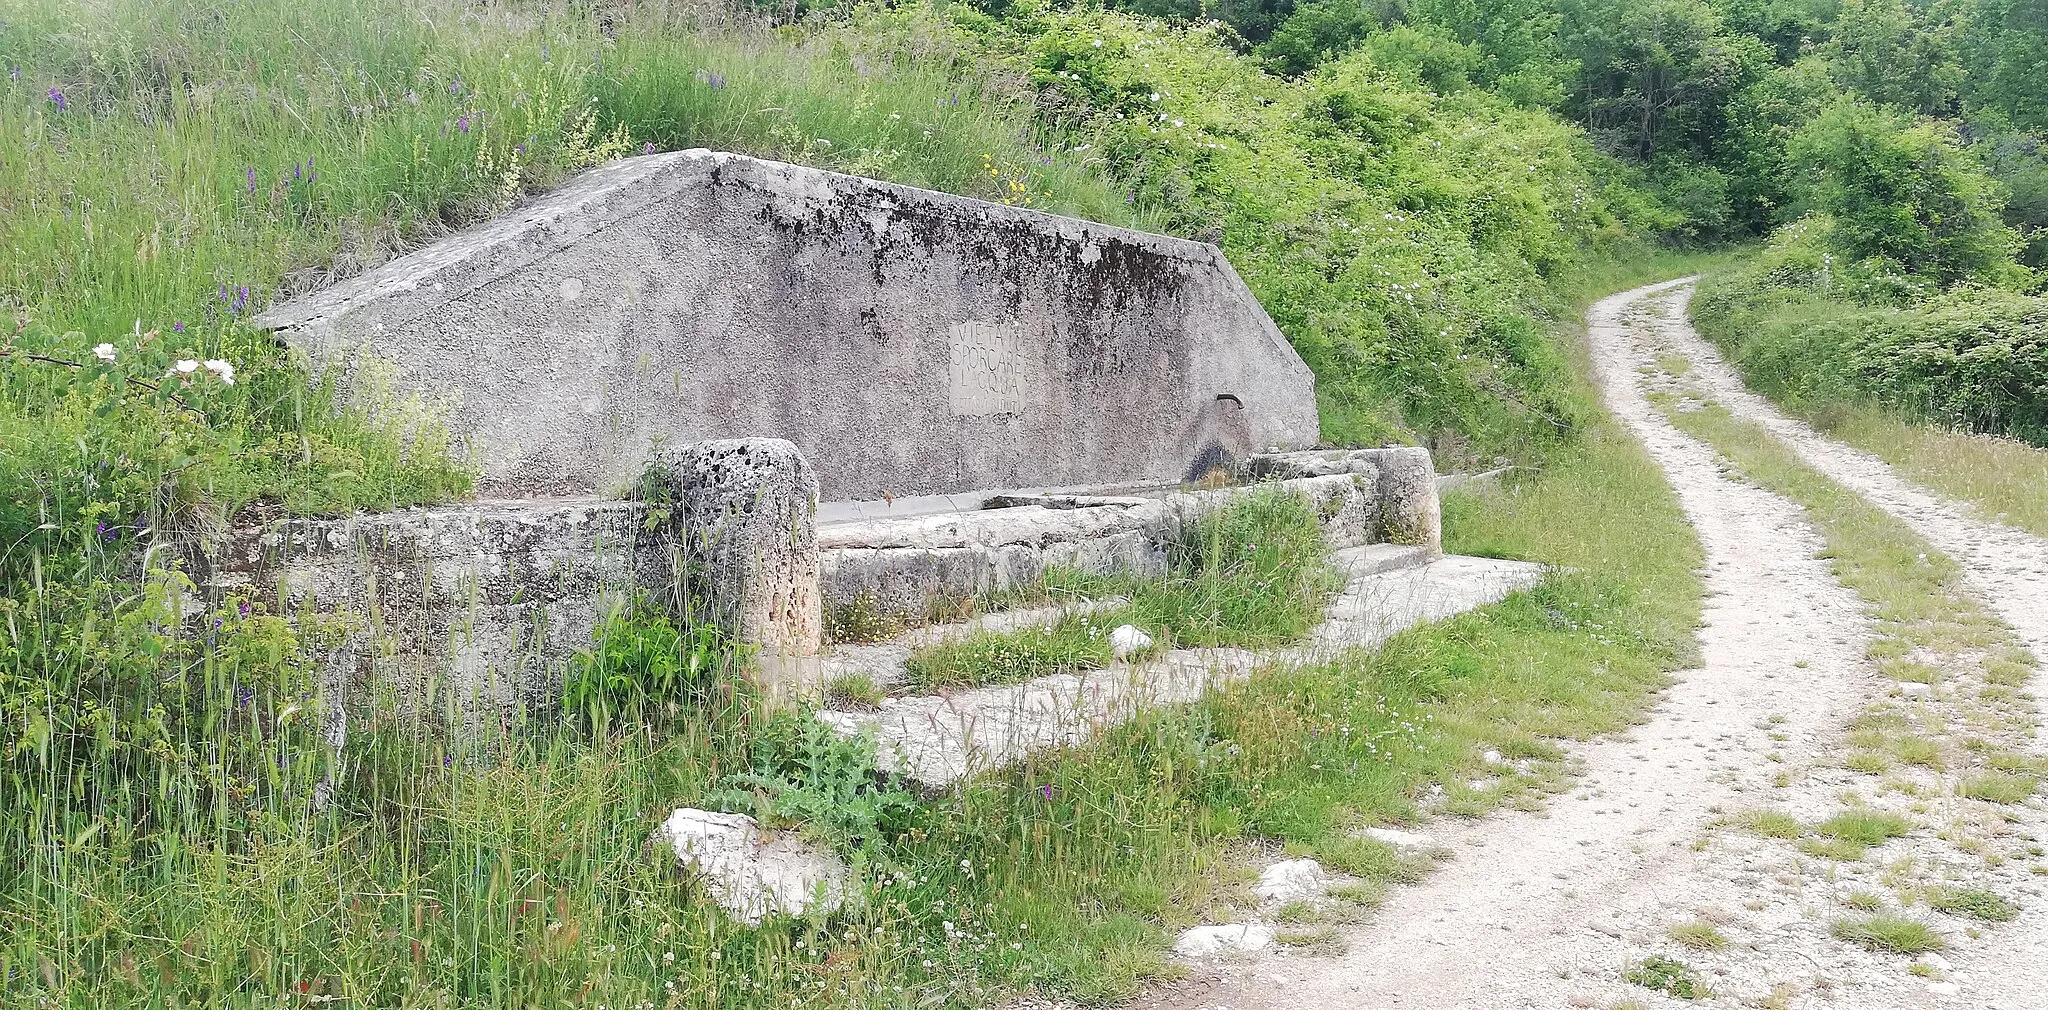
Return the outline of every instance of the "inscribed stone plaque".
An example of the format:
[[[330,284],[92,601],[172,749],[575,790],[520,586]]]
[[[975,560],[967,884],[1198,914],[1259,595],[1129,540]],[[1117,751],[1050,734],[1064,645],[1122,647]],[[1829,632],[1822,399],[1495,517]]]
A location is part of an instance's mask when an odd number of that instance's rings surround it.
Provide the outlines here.
[[[952,411],[956,416],[989,415],[1022,412],[1025,401],[1024,383],[1026,371],[1021,328],[1017,323],[998,324],[967,321],[954,324],[950,329],[950,398]]]

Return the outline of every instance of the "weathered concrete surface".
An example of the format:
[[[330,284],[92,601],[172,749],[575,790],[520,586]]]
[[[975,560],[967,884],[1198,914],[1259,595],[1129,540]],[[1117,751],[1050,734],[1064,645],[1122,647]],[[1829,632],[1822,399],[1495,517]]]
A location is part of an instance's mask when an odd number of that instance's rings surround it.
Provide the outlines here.
[[[206,592],[254,594],[286,614],[304,611],[348,616],[357,628],[338,656],[333,691],[390,691],[403,711],[503,717],[523,709],[551,710],[559,704],[563,671],[574,650],[588,646],[597,620],[659,569],[667,547],[645,529],[645,507],[628,501],[568,500],[564,501],[489,501],[337,519],[289,519],[235,532],[209,556],[195,560]]]
[[[1257,479],[1295,479],[1337,474],[1350,474],[1373,479],[1376,510],[1368,522],[1377,528],[1376,540],[1432,546],[1440,543],[1441,518],[1437,478],[1429,451],[1418,447],[1391,447],[1370,449],[1341,449],[1259,454],[1245,459],[1242,471]]]
[[[972,489],[1191,479],[1259,449],[1309,446],[1319,434],[1310,373],[1215,247],[790,165],[698,150],[627,159],[589,171],[531,205],[257,319],[349,383],[366,370],[449,406],[452,432],[477,454],[490,493],[602,493],[636,477],[654,444],[749,436],[790,438],[816,467],[827,499],[863,499]]]
[[[824,596],[827,607],[864,605],[886,612],[917,616],[931,599],[966,599],[1030,584],[1051,568],[1155,578],[1166,574],[1169,547],[1190,526],[1244,494],[1277,489],[1302,496],[1321,512],[1325,536],[1334,550],[1381,542],[1411,543],[1434,552],[1440,542],[1432,468],[1426,450],[1401,449],[1387,462],[1356,463],[1358,469],[1219,489],[1166,492],[1151,496],[1066,494],[999,496],[988,503],[1009,507],[831,523],[820,528]]]
[[[818,717],[842,734],[875,733],[880,767],[931,788],[944,788],[970,776],[1016,762],[1034,750],[1082,743],[1148,707],[1196,701],[1213,686],[1249,675],[1258,666],[1275,662],[1307,663],[1329,660],[1349,648],[1377,646],[1402,630],[1498,601],[1514,591],[1532,586],[1542,577],[1542,566],[1523,562],[1455,556],[1441,557],[1424,547],[1372,544],[1335,551],[1331,561],[1349,576],[1345,590],[1330,604],[1324,621],[1303,644],[1266,652],[1226,648],[1177,649],[1138,664],[1119,664],[1078,675],[1053,675],[1018,684],[974,688],[943,695],[889,698],[874,712],[821,712]]]
[[[819,556],[815,520],[819,500],[816,474],[791,441],[753,438],[706,441],[657,452],[646,492],[670,504],[671,586],[677,594],[674,611],[713,622],[728,630],[739,644],[755,649],[758,678],[777,692],[815,687],[822,632]]]
[[[793,835],[763,832],[751,816],[678,807],[657,831],[655,840],[672,847],[679,864],[695,872],[713,898],[730,915],[752,926],[775,914],[797,916],[813,910],[830,913],[846,899],[850,870],[835,854],[810,847]]]

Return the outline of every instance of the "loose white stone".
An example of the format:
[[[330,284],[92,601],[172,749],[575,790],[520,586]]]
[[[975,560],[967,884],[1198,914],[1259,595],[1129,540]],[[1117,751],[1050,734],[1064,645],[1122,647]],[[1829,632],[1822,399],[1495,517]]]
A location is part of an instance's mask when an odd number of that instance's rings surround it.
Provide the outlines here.
[[[1908,698],[1931,698],[1932,688],[1929,684],[1913,682],[1900,683],[1898,687],[1901,695]]]
[[[1430,839],[1425,835],[1386,828],[1367,828],[1364,833],[1368,837],[1401,848],[1414,848],[1425,847],[1430,844]]]
[[[1224,925],[1195,927],[1183,932],[1174,945],[1173,952],[1183,958],[1201,958],[1227,953],[1255,952],[1272,945],[1275,940],[1274,931],[1269,927],[1253,924],[1230,924]]]
[[[1931,981],[1926,986],[1928,992],[1935,995],[1946,996],[1952,996],[1959,994],[1960,988],[1956,983]]]
[[[1940,954],[1928,953],[1921,958],[1921,962],[1929,967],[1941,972],[1946,973],[1951,970],[1951,966]]]
[[[1153,638],[1141,629],[1129,624],[1123,624],[1111,631],[1109,638],[1113,655],[1118,659],[1123,659],[1151,648],[1154,643]]]
[[[766,841],[753,817],[680,807],[657,831],[656,837],[672,847],[680,863],[696,872],[716,901],[733,916],[753,926],[771,914],[801,915],[817,901],[828,912],[844,900],[849,869],[836,855],[811,848],[792,835],[778,835]]]
[[[1501,765],[1506,763],[1504,756],[1497,750],[1490,749],[1482,754],[1482,761],[1489,765]]]
[[[1280,862],[1267,867],[1262,873],[1254,892],[1263,900],[1280,904],[1319,897],[1323,894],[1329,883],[1329,875],[1316,860],[1307,858]]]

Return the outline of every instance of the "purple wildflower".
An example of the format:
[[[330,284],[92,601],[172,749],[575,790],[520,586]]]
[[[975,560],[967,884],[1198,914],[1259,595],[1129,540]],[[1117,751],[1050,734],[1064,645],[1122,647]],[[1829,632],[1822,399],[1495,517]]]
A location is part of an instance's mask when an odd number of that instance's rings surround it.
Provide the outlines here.
[[[456,126],[458,131],[466,134],[470,131],[471,125],[471,118],[469,114],[464,114],[457,119]]]
[[[727,80],[723,75],[718,74],[711,75],[710,85],[713,90],[723,90],[727,85]]]
[[[102,521],[97,524],[97,533],[104,541],[111,541],[118,538],[118,527],[110,527],[106,522]]]
[[[294,181],[299,181],[302,176],[302,167],[296,163],[294,164],[292,175]]]
[[[253,195],[257,189],[257,182],[256,173],[252,165],[245,170],[246,185],[248,190]]]
[[[174,321],[173,328],[172,327],[174,333],[183,333],[185,330],[185,324],[181,321]]]
[[[642,154],[645,155],[650,155],[656,152],[655,146],[652,142],[648,142],[643,145]]]
[[[458,96],[462,94],[464,87],[460,78],[458,76],[450,85],[448,90],[451,95]]]
[[[247,707],[254,699],[255,693],[252,688],[236,685],[235,690],[235,707],[240,708]]]
[[[233,301],[229,309],[230,313],[240,313],[246,306],[249,295],[249,288],[245,285],[238,287]]]
[[[60,113],[68,108],[68,99],[64,92],[55,87],[51,87],[48,92],[48,98]]]
[[[222,302],[228,302],[231,295],[228,287],[223,281],[219,286],[217,294],[218,300]]]
[[[249,615],[251,607],[247,601],[241,601],[238,606],[239,615],[245,618]]]
[[[514,153],[523,156],[526,154],[526,142],[522,142],[514,146]]]
[[[1049,783],[1040,786],[1038,790],[1043,798],[1049,801],[1053,799],[1055,791],[1054,786]]]

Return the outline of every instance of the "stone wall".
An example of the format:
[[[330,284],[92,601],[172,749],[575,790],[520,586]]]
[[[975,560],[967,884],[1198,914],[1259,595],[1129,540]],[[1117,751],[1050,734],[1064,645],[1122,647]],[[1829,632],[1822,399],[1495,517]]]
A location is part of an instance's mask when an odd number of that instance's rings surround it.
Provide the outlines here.
[[[335,519],[289,519],[237,531],[201,562],[209,592],[251,594],[284,611],[345,615],[357,629],[337,656],[333,689],[391,695],[407,713],[490,715],[556,707],[570,656],[590,644],[597,621],[639,587],[661,585],[673,571],[667,534],[646,528],[647,507],[636,502],[587,500],[566,502],[490,501]]]
[[[453,432],[478,457],[489,494],[609,494],[647,464],[651,446],[729,437],[786,437],[815,465],[825,500],[853,500],[976,489],[1179,482],[1262,449],[1309,446],[1319,435],[1311,375],[1216,247],[789,165],[699,150],[626,159],[588,172],[531,205],[310,297],[276,308],[258,319],[360,393],[388,382],[447,406]]]

